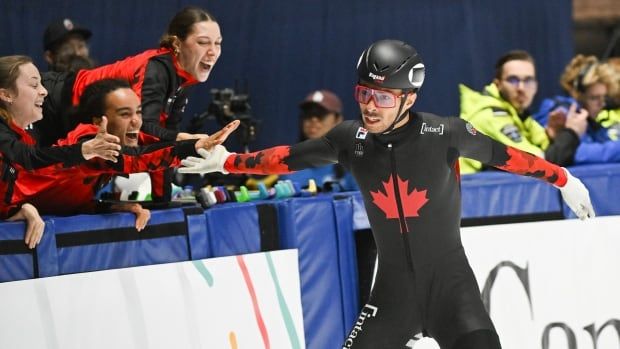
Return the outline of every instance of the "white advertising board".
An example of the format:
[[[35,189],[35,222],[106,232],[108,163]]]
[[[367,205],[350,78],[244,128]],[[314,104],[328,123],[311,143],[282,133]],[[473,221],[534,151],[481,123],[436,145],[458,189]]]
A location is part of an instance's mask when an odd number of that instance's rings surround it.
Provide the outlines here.
[[[0,348],[51,348],[55,349],[84,348],[220,348],[232,349],[251,348],[256,349],[305,348],[298,267],[296,249],[246,255],[78,274],[0,284]]]
[[[620,349],[620,216],[597,217],[588,221],[571,220],[474,227],[461,229],[463,244],[477,278],[484,299],[490,306],[490,313],[500,337],[503,349]],[[413,344],[413,349],[437,349],[436,343],[430,339],[424,339]]]

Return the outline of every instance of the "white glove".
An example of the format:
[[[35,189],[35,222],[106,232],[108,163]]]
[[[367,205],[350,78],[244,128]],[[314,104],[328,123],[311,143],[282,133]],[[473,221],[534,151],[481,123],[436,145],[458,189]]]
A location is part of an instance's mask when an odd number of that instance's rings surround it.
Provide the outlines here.
[[[562,197],[565,202],[574,213],[582,220],[595,217],[595,213],[591,203],[588,190],[582,182],[571,174],[567,169],[563,168],[567,176],[567,182],[563,187],[559,187]]]
[[[178,169],[178,173],[199,173],[201,174],[215,172],[220,172],[224,174],[229,174],[224,168],[225,161],[231,153],[227,151],[225,147],[221,145],[216,145],[211,151],[201,148],[196,151],[202,156],[202,158],[194,157],[188,157],[180,162],[185,166]]]

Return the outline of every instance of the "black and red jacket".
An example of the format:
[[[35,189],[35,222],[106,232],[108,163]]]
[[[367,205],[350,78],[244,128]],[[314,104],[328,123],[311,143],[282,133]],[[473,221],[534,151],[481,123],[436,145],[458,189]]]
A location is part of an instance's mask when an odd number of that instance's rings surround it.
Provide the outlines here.
[[[40,214],[49,214],[64,215],[93,212],[95,208],[94,195],[113,175],[143,172],[155,172],[179,165],[181,159],[191,155],[196,156],[195,147],[196,140],[173,142],[159,142],[154,137],[141,133],[139,138],[142,145],[138,147],[123,147],[118,162],[114,163],[97,158],[92,159],[77,166],[67,167],[59,164],[28,171],[21,171],[10,181],[2,181],[0,192],[5,193],[0,212],[4,213],[27,202],[32,204],[38,209]],[[78,144],[97,135],[98,127],[94,125],[80,124],[74,131],[70,132],[67,138],[58,142],[59,146]],[[7,186],[11,186],[11,196],[7,195]]]
[[[5,218],[13,214],[16,207],[8,207],[7,203],[10,203],[13,195],[14,185],[16,179],[22,173],[47,167],[51,165],[57,164],[59,168],[74,166],[82,162],[86,161],[83,157],[81,151],[81,144],[73,144],[69,146],[61,147],[45,147],[41,148],[36,146],[34,138],[25,130],[13,123],[0,118],[0,202],[2,203],[0,207],[0,218]]]
[[[40,144],[45,145],[53,144],[58,140],[63,138],[81,122],[89,122],[89,120],[78,120],[76,116],[72,115],[72,108],[78,104],[80,96],[88,85],[96,81],[108,78],[127,80],[136,94],[141,98],[143,122],[142,131],[163,140],[176,140],[183,111],[187,102],[188,87],[199,82],[191,74],[182,69],[176,57],[171,50],[164,48],[145,50],[141,53],[107,65],[92,69],[81,70],[76,73],[66,73],[48,72],[43,74],[42,81],[49,94],[44,103],[44,118],[33,126],[37,129]]]

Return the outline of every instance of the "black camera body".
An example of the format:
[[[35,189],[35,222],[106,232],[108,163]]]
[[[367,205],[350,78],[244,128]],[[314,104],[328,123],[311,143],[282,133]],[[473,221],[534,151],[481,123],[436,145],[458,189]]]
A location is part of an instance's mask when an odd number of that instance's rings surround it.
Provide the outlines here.
[[[234,90],[229,88],[222,89],[211,89],[212,100],[208,108],[208,113],[214,116],[219,123],[223,125],[235,120],[246,120],[252,118],[251,111],[248,94],[236,94]]]
[[[220,125],[224,126],[235,120],[239,120],[241,124],[235,133],[239,138],[246,151],[249,149],[249,143],[256,139],[258,128],[260,121],[253,118],[249,95],[245,93],[236,93],[234,89],[228,88],[222,89],[210,89],[212,99],[205,113],[195,116],[192,122],[194,129],[202,128],[203,119],[215,119]]]

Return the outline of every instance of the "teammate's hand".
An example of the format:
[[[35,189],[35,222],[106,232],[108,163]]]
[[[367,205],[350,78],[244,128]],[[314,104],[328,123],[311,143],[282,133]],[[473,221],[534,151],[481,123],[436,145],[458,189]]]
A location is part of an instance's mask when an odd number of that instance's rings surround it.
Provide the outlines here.
[[[178,172],[183,173],[199,173],[201,174],[215,172],[220,172],[224,174],[229,174],[224,168],[225,161],[231,153],[227,151],[225,147],[219,144],[214,146],[212,150],[208,151],[202,148],[197,151],[203,158],[193,157],[189,157],[181,161],[183,167],[178,168]]]
[[[142,231],[146,226],[151,216],[150,210],[144,208],[139,204],[136,203],[130,210],[132,212],[136,215],[136,218],[135,227],[138,232]]]
[[[215,146],[223,143],[232,132],[237,129],[240,123],[240,120],[235,120],[226,125],[222,129],[208,137],[203,137],[198,140],[195,145],[197,151],[201,149],[210,150]]]
[[[181,141],[186,140],[203,138],[209,136],[206,134],[192,134],[183,132],[179,132],[177,135],[176,141]]]
[[[571,174],[567,169],[563,168],[567,176],[567,181],[565,185],[559,188],[561,192],[562,197],[571,210],[582,220],[595,217],[595,213],[590,199],[588,190],[582,182]]]
[[[151,216],[150,210],[144,208],[138,203],[117,203],[110,206],[111,211],[118,212],[130,212],[135,214],[136,218],[135,227],[138,232],[142,231],[146,226]]]
[[[6,220],[8,221],[25,220],[26,222],[26,229],[24,241],[29,248],[32,249],[37,245],[38,245],[42,237],[45,228],[45,224],[38,212],[38,210],[32,205],[28,203],[23,204],[18,212]]]
[[[107,117],[102,115],[102,120],[98,127],[98,131],[96,137],[88,141],[82,143],[82,147],[81,147],[83,159],[89,160],[96,157],[111,161],[116,162],[121,148],[120,144],[120,140],[117,136],[107,133]]]

